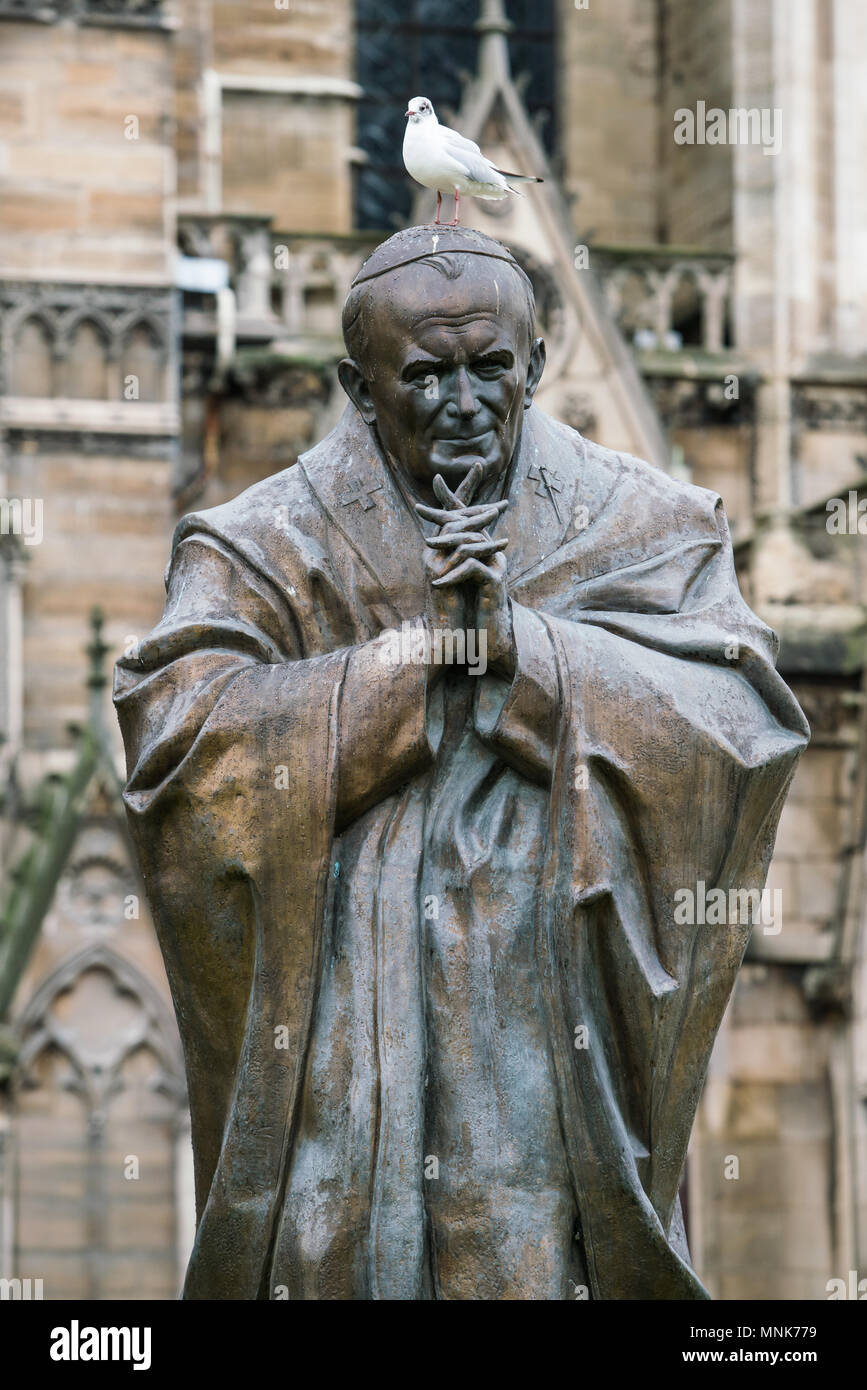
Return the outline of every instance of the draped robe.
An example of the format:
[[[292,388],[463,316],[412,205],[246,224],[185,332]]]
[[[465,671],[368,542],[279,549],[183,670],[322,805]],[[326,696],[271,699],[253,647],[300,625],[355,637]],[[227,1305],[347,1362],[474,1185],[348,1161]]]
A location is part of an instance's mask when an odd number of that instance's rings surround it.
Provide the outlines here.
[[[128,757],[125,801],[169,976],[187,1063],[199,1218],[185,1298],[330,1298],[569,1297],[583,1285],[592,1299],[706,1298],[686,1249],[677,1190],[709,1054],[752,928],[748,922],[682,925],[676,910],[679,889],[762,889],[782,803],[809,729],[775,667],[776,639],[741,599],[720,498],[595,444],[531,407],[503,486],[511,506],[490,531],[505,536],[517,658],[514,679],[450,672],[434,683],[425,664],[385,660],[386,635],[424,612],[424,522],[352,405],[329,436],[304,458],[221,507],[182,518],[175,535],[163,620],[116,671],[115,699]]]

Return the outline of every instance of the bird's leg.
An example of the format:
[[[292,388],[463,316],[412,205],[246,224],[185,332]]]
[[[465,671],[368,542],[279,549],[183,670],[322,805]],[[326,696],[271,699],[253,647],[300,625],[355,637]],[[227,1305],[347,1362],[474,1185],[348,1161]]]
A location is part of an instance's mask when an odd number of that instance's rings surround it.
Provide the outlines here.
[[[454,226],[459,224],[460,208],[460,194],[459,189],[455,188],[455,215],[451,222],[448,225]]]
[[[434,225],[438,225],[440,222],[440,217],[442,198],[441,190],[437,189],[437,205],[435,221]]]

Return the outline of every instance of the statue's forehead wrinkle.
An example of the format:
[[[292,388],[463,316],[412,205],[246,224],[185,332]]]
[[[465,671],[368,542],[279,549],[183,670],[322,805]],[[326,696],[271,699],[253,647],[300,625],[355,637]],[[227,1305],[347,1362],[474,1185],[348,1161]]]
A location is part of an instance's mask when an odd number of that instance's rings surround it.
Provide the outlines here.
[[[402,285],[394,281],[386,288],[383,276],[383,293],[377,297],[377,310],[417,326],[423,323],[455,323],[485,316],[498,318],[507,308],[523,310],[523,299],[516,284],[513,292],[506,286],[501,287],[496,278],[479,279],[465,274],[446,281],[435,269],[425,267],[431,271],[422,296],[418,285],[406,280]],[[433,300],[435,307],[429,312],[426,307]]]
[[[451,313],[446,310],[438,311],[433,314],[421,316],[416,320],[417,327],[440,326],[460,326],[483,320],[489,321],[497,316],[492,310],[484,308],[479,309],[456,313]]]

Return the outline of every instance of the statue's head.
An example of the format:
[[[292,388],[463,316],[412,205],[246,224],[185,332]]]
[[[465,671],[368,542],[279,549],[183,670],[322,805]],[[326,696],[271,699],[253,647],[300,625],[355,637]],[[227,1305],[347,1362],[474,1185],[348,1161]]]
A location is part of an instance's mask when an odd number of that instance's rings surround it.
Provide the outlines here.
[[[520,437],[523,412],[530,406],[546,359],[542,340],[534,337],[535,309],[531,283],[504,245],[470,228],[413,227],[384,241],[359,271],[344,305],[343,330],[348,356],[339,365],[341,383],[367,423],[376,427],[382,445],[426,492],[438,472],[453,486],[461,480],[475,460],[483,461],[486,481],[495,478],[508,466]]]

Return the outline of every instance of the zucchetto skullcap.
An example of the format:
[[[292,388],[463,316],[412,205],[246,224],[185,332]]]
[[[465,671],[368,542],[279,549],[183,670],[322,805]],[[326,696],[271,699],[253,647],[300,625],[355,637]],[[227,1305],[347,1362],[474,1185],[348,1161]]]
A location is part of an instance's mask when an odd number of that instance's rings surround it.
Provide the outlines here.
[[[477,255],[504,261],[521,271],[521,267],[506,246],[483,233],[470,228],[429,225],[412,227],[398,232],[379,245],[361,267],[352,283],[353,287],[405,265],[433,255],[456,253]]]

